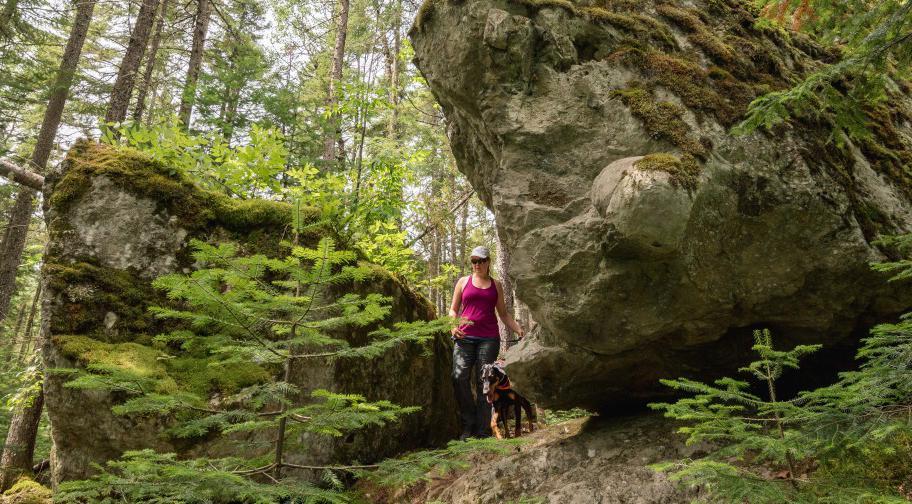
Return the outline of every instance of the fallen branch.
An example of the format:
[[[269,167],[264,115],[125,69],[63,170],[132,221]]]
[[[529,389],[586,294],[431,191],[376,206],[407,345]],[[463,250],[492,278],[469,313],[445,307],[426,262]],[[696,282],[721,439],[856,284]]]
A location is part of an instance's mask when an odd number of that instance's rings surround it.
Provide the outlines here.
[[[0,159],[0,175],[12,181],[35,190],[41,191],[44,183],[44,177],[40,175],[27,170],[9,161]]]

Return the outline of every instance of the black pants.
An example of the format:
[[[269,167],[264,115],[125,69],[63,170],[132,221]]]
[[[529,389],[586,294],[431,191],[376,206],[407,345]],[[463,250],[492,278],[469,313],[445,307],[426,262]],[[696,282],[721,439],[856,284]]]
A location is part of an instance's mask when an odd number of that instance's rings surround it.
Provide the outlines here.
[[[498,338],[482,340],[457,339],[454,346],[453,361],[453,377],[456,397],[462,422],[463,429],[481,435],[490,435],[491,406],[487,402],[482,390],[481,370],[483,365],[493,363],[498,356],[500,343]],[[475,399],[472,393],[472,372],[475,367]]]

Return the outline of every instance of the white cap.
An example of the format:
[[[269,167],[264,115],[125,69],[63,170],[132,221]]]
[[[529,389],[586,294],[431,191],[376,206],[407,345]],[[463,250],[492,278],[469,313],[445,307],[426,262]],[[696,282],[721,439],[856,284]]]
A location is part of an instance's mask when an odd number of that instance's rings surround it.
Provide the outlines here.
[[[471,253],[471,257],[485,258],[489,258],[489,252],[488,248],[482,246],[478,246],[473,249]]]

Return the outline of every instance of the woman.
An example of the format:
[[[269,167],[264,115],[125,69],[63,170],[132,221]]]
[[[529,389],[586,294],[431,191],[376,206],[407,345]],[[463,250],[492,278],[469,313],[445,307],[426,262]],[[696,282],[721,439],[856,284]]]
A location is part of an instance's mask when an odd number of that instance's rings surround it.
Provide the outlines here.
[[[494,363],[498,355],[500,344],[498,325],[495,310],[503,322],[522,339],[525,331],[506,310],[502,284],[489,275],[490,266],[489,253],[487,247],[474,247],[471,254],[472,274],[457,281],[449,313],[452,318],[459,317],[461,324],[450,331],[454,339],[453,370],[454,386],[463,426],[462,440],[474,435],[489,436],[491,410],[482,393],[481,369],[484,364]],[[476,399],[473,400],[471,386],[471,370],[476,367]]]

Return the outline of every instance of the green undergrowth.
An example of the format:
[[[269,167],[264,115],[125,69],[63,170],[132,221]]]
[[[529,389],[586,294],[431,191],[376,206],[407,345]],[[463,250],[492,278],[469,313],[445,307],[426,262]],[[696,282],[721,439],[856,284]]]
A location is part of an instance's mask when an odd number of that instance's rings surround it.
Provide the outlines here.
[[[545,409],[543,412],[541,421],[546,425],[552,425],[561,423],[576,419],[594,416],[595,414],[584,409],[580,408],[573,408],[569,410],[553,410]]]

